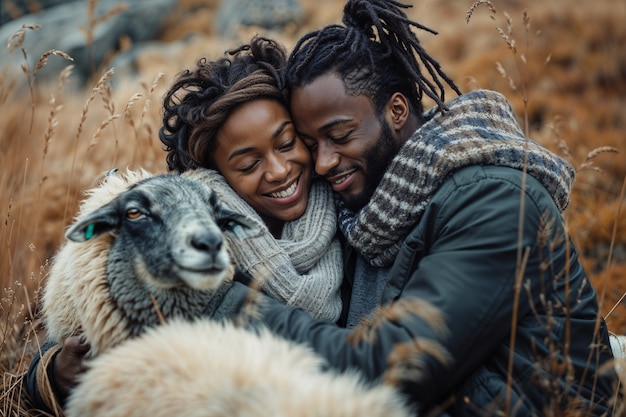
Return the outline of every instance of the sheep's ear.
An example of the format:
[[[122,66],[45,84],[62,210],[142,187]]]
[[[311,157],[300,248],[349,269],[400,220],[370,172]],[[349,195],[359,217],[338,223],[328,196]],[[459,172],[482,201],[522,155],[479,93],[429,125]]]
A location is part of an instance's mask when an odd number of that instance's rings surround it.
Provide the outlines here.
[[[218,223],[222,230],[233,232],[237,237],[241,238],[254,237],[260,235],[262,231],[262,225],[255,219],[245,215],[220,206],[216,214]]]
[[[117,228],[119,223],[119,217],[113,205],[107,204],[79,221],[75,224],[67,231],[66,236],[67,239],[77,242],[83,242]]]

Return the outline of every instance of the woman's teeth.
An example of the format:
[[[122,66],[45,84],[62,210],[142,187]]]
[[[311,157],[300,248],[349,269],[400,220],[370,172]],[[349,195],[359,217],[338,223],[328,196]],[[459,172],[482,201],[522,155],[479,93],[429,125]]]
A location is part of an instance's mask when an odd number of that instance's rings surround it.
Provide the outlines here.
[[[282,191],[274,193],[271,193],[270,196],[276,198],[284,198],[292,195],[295,191],[297,187],[298,181],[295,181],[290,187]]]

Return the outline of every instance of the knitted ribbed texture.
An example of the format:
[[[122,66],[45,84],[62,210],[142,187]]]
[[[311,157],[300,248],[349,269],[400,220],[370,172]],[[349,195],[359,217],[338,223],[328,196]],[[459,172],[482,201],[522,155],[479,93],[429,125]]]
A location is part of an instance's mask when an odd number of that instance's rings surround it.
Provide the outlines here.
[[[342,253],[339,241],[335,238],[336,232],[336,214],[331,190],[325,182],[315,180],[312,186],[306,211],[299,219],[286,223],[280,239],[275,239],[264,224],[259,235],[242,239],[229,233],[227,235],[236,266],[249,273],[268,295],[286,304],[300,306],[313,317],[335,322],[339,317],[341,310],[340,289],[343,271]],[[187,174],[199,179],[215,190],[226,207],[255,219],[258,223],[262,223],[260,216],[229,186],[223,176],[213,170],[197,170]]]
[[[500,94],[492,91],[478,90],[459,97],[447,104],[449,110],[442,114],[437,107],[424,114],[426,121],[405,143],[390,165],[369,203],[356,214],[344,207],[339,209],[339,226],[350,244],[354,247],[374,266],[387,266],[391,264],[398,252],[400,244],[418,222],[432,196],[451,173],[466,166],[479,165],[503,166],[523,170],[527,151],[527,173],[541,182],[551,194],[560,210],[564,210],[569,202],[569,196],[575,173],[571,165],[538,144],[525,138],[506,99]]]

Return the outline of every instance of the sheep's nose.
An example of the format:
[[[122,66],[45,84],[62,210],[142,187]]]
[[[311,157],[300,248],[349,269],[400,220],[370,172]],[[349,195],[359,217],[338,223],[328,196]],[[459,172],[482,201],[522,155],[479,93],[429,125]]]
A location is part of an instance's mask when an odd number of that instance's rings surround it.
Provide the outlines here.
[[[192,247],[197,250],[211,253],[220,251],[223,243],[223,239],[220,235],[212,233],[205,233],[201,234],[197,234],[192,237],[190,242]]]

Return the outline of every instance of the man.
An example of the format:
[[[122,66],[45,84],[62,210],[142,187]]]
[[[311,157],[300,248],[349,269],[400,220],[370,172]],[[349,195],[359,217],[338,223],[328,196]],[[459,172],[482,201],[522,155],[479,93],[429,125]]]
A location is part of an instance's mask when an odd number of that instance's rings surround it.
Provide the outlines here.
[[[286,77],[296,129],[314,155],[316,172],[327,179],[341,199],[339,224],[349,246],[347,261],[351,296],[345,322],[350,328],[366,313],[371,318],[352,332],[308,319],[301,314],[271,304],[262,309],[263,323],[286,337],[309,343],[338,369],[357,367],[370,379],[384,378],[398,384],[423,413],[444,406],[449,414],[461,416],[522,415],[555,415],[565,410],[582,415],[611,415],[615,374],[600,369],[612,360],[607,328],[599,314],[596,296],[565,232],[561,212],[566,208],[575,171],[567,162],[525,138],[507,101],[497,93],[482,90],[463,95],[421,46],[409,25],[424,28],[408,20],[398,2],[379,0],[349,0],[344,9],[343,26],[333,25],[309,34],[297,44],[289,60]],[[461,96],[444,104],[444,82]],[[424,93],[438,105],[423,115],[422,100]],[[438,326],[437,310],[448,331]]]

